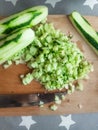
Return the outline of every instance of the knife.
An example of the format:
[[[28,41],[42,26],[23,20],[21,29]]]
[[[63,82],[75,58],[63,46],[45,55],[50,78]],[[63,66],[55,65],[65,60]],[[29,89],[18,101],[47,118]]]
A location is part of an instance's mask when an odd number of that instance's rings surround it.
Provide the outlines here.
[[[44,104],[49,103],[55,101],[55,96],[58,96],[61,100],[61,96],[66,94],[66,92],[62,92],[58,93],[54,93],[40,94],[22,94],[8,95],[0,95],[0,108],[16,107],[29,106],[33,106],[40,105],[40,102],[43,102]]]

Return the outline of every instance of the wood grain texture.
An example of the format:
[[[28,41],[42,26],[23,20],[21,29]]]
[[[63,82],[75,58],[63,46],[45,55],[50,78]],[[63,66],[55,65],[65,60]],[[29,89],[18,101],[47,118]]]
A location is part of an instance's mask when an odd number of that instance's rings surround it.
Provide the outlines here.
[[[71,95],[67,95],[65,101],[62,101],[62,104],[58,106],[58,110],[54,111],[49,110],[48,106],[50,105],[48,104],[47,104],[42,108],[35,106],[31,107],[11,108],[4,108],[0,109],[0,115],[43,115],[63,114],[76,113],[83,113],[94,112],[98,112],[98,78],[97,80],[98,74],[98,57],[92,49],[77,32],[72,25],[69,20],[67,16],[63,15],[52,15],[48,17],[48,21],[53,22],[55,27],[59,29],[63,32],[67,34],[68,32],[72,32],[70,33],[73,34],[73,41],[77,43],[78,47],[83,51],[84,55],[89,62],[93,63],[94,67],[94,72],[89,74],[90,79],[89,80],[85,80],[83,81],[84,87],[84,91],[81,92],[77,91],[75,92]],[[20,80],[19,77],[20,74],[29,72],[29,69],[24,65],[17,65],[19,66],[12,65],[11,67],[5,70],[0,66],[0,94],[15,94],[30,93],[34,93],[47,92],[38,82],[34,81],[29,85],[28,86],[24,86],[22,85]],[[98,17],[94,16],[86,16],[86,17],[93,27],[98,31]],[[79,109],[78,105],[80,104],[84,107],[81,109]]]

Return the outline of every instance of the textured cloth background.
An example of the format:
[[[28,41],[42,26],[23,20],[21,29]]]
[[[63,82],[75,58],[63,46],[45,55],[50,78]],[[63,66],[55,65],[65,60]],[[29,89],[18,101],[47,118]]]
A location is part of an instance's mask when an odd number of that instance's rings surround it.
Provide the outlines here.
[[[0,15],[9,15],[17,12],[30,7],[37,5],[42,5],[46,4],[44,5],[48,6],[49,10],[49,13],[52,14],[68,14],[74,10],[78,10],[81,13],[87,15],[98,15],[98,0],[0,0]]]

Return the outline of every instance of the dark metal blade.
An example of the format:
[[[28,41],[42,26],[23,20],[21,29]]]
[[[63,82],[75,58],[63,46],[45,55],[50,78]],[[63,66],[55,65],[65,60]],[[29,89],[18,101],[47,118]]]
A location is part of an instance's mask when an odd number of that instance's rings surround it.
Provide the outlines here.
[[[67,94],[65,93],[51,93],[47,94],[24,94],[10,95],[0,95],[0,108],[15,107],[29,106],[33,106],[41,104],[40,103],[40,101],[44,102],[45,103],[53,102],[55,98],[55,95],[58,95],[61,99],[61,95],[63,94]]]

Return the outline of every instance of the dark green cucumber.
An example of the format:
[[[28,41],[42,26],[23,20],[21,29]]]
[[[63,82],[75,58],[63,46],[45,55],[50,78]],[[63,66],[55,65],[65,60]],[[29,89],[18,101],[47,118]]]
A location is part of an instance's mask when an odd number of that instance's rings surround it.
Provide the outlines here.
[[[11,35],[9,35],[4,39],[0,40],[0,64],[1,64],[3,63],[16,53],[27,46],[33,42],[35,35],[34,36],[34,31],[32,29],[28,28],[24,29],[22,29],[18,31],[11,33]]]
[[[90,24],[81,14],[76,11],[75,11],[73,12],[69,15],[69,17],[70,19],[75,28],[76,28],[83,37],[89,44],[94,50],[98,55],[98,34],[97,33]]]
[[[16,29],[18,29],[24,27],[31,27],[39,23],[47,17],[48,13],[48,8],[45,6],[35,6],[37,7],[33,7],[25,10],[16,14],[10,16],[0,21],[0,36],[5,35],[3,34],[7,34],[15,30]]]

